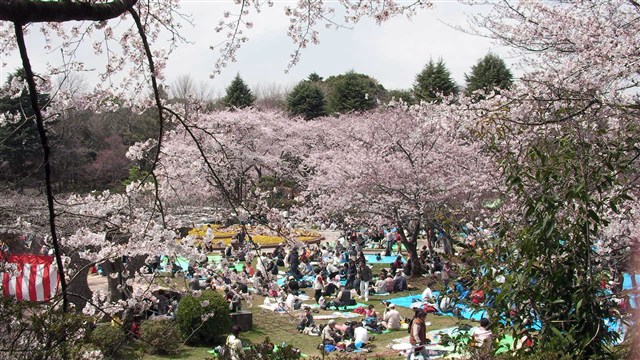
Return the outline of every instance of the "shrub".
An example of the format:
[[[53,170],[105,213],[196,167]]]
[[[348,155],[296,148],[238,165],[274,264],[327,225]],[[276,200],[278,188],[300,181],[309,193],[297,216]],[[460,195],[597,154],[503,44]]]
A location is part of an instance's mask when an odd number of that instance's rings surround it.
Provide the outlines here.
[[[553,351],[538,350],[531,353],[520,353],[516,354],[508,353],[502,354],[495,357],[495,360],[505,360],[509,359],[526,360],[569,360],[573,359],[571,355],[565,353]]]
[[[91,332],[91,342],[95,347],[99,349],[106,358],[118,359],[127,357],[131,352],[132,350],[128,343],[127,338],[122,328],[118,326],[112,326],[106,323],[101,323]]]
[[[169,355],[176,354],[181,344],[181,337],[175,323],[170,320],[147,320],[142,323],[141,328],[141,338],[145,352],[150,354]]]
[[[189,344],[213,345],[220,342],[221,336],[230,332],[231,324],[231,319],[229,313],[229,305],[222,295],[212,290],[204,290],[200,297],[194,298],[191,294],[182,298],[177,309],[176,318],[179,331]]]

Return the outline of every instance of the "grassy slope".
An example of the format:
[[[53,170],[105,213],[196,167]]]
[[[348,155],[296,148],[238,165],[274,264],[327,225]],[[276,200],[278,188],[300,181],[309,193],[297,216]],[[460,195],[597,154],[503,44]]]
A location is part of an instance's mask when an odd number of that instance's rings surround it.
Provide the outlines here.
[[[253,330],[241,334],[240,338],[256,343],[262,342],[267,336],[275,345],[285,342],[301,349],[302,353],[314,356],[320,356],[320,352],[317,348],[321,338],[297,333],[296,326],[298,322],[299,311],[283,315],[262,309],[257,305],[262,304],[263,298],[255,295],[253,309]],[[407,336],[406,329],[386,334],[375,335],[375,339],[372,343],[375,347],[373,354],[367,354],[367,358],[373,358],[377,356],[381,358],[398,358],[398,353],[386,347],[391,340]],[[386,300],[392,297],[399,297],[421,293],[426,283],[426,278],[410,279],[409,283],[415,286],[417,290],[400,293],[385,297],[371,296],[367,304],[373,304],[381,316],[385,306],[379,300]],[[152,356],[145,356],[145,360],[158,359],[204,359],[210,356],[207,352],[210,348],[187,347],[177,356],[172,357]],[[431,323],[427,331],[450,327],[460,323],[458,319],[442,316],[428,315],[427,321]],[[402,307],[397,308],[403,317],[409,318],[413,317],[413,311]],[[374,263],[374,273],[378,273],[382,266]],[[312,289],[304,289],[306,293],[312,297]],[[322,311],[315,315],[332,313],[332,311]],[[337,319],[338,323],[350,320],[347,319]],[[327,323],[326,319],[315,323]],[[312,303],[315,301],[311,300],[304,303]],[[364,303],[363,298],[358,301]],[[434,289],[438,289],[438,283]],[[461,323],[469,323],[467,320]]]

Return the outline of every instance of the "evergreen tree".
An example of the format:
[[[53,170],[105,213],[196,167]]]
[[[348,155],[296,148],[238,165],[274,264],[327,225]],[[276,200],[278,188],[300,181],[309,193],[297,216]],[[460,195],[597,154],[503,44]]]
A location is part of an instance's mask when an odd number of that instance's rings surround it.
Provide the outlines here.
[[[301,115],[307,120],[326,115],[326,103],[325,96],[318,83],[313,81],[305,80],[295,86],[291,92],[287,97],[287,110],[293,115]],[[313,75],[318,75],[314,73]]]
[[[347,113],[353,111],[365,111],[373,108],[378,104],[376,100],[385,96],[387,90],[374,79],[366,75],[357,73],[350,71],[345,74],[336,76],[329,77],[325,82],[328,88],[328,108],[330,113]]]
[[[511,86],[513,77],[511,72],[507,67],[504,61],[496,55],[490,53],[478,61],[476,65],[472,66],[470,75],[465,74],[466,88],[466,94],[469,95],[478,90],[483,90],[484,92],[499,91],[499,89],[507,89]]]
[[[416,77],[413,89],[414,95],[417,101],[422,100],[428,102],[441,102],[443,96],[447,96],[458,93],[458,88],[451,76],[451,74],[448,69],[447,70],[444,63],[441,59],[435,64],[432,59]]]
[[[320,82],[324,79],[316,73],[314,73],[316,72],[312,73],[308,76],[307,80],[311,82]]]
[[[242,79],[238,73],[231,83],[226,89],[226,95],[223,100],[225,106],[232,108],[243,108],[248,107],[253,105],[255,98],[250,89]]]
[[[395,99],[395,101],[399,101],[401,100],[405,103],[409,105],[412,105],[416,103],[416,101],[411,90],[407,90],[401,89],[403,90],[390,90],[388,94],[388,99],[389,101],[393,99]]]
[[[41,173],[34,173],[33,169],[38,168],[43,159],[42,147],[34,116],[28,91],[24,89],[18,97],[0,97],[0,113],[13,119],[0,126],[0,175],[0,179],[17,181],[32,176],[38,177]],[[24,79],[26,75],[22,68],[8,76],[7,84],[10,84],[14,78]],[[38,104],[44,109],[49,100],[49,94],[38,94]]]

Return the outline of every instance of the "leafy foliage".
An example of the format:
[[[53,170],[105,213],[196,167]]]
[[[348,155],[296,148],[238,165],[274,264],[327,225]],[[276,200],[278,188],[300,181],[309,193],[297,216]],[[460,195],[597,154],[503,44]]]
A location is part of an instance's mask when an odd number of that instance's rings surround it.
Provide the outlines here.
[[[142,323],[140,330],[140,332],[142,343],[146,352],[152,354],[168,355],[175,354],[181,345],[181,337],[179,331],[177,330],[176,323],[170,320],[147,320]]]
[[[231,319],[229,313],[229,305],[222,295],[217,292],[210,290],[204,290],[198,298],[192,295],[188,295],[182,298],[179,304],[176,316],[179,331],[189,344],[195,344],[212,345],[221,341],[221,336],[230,332],[231,324]]]
[[[36,169],[41,169],[43,154],[39,136],[29,95],[26,90],[20,90],[19,96],[14,97],[6,96],[0,98],[0,115],[5,115],[13,119],[5,124],[0,123],[0,170],[0,178],[15,181],[30,175]],[[23,70],[19,70],[8,77],[7,86],[13,82],[22,82],[25,75]],[[38,103],[40,107],[45,107],[49,100],[49,94],[39,94]]]
[[[386,96],[390,99],[388,100],[394,99],[397,101],[401,100],[405,103],[409,105],[412,105],[416,103],[416,100],[411,90],[390,90]]]
[[[481,90],[485,93],[502,89],[507,89],[511,86],[513,77],[512,73],[507,67],[504,61],[496,55],[490,53],[478,61],[478,63],[472,66],[470,75],[465,74],[466,88],[465,90],[468,95],[478,90]]]
[[[373,108],[378,104],[376,100],[384,95],[386,91],[376,80],[366,75],[357,73],[351,71],[344,74],[330,77],[324,81],[328,88],[328,105],[329,113],[348,113],[354,111],[365,111]]]
[[[536,343],[545,350],[571,353],[573,358],[604,357],[612,356],[606,345],[615,342],[619,334],[607,325],[607,320],[620,320],[621,316],[600,286],[601,280],[620,273],[622,263],[606,256],[608,245],[602,241],[602,230],[610,224],[610,219],[631,199],[627,182],[628,167],[638,156],[638,150],[632,144],[640,139],[637,127],[633,122],[616,122],[615,129],[602,122],[595,128],[587,124],[596,122],[602,109],[590,109],[589,105],[577,102],[570,108],[558,112],[554,115],[563,119],[562,123],[543,127],[526,127],[528,141],[507,145],[510,131],[524,131],[506,124],[502,129],[506,142],[495,148],[502,161],[508,187],[516,204],[513,215],[502,218],[496,238],[490,240],[477,263],[494,269],[506,279],[502,284],[495,282],[496,274],[490,272],[476,285],[496,289],[491,296],[496,313],[505,315],[516,333],[524,332],[536,338]],[[539,323],[540,330],[532,335],[534,323]],[[545,120],[553,121],[553,117],[545,113]],[[480,267],[474,269],[476,274],[484,273]],[[568,119],[566,114],[575,114]]]
[[[133,350],[131,347],[124,331],[121,326],[114,326],[108,323],[100,323],[90,334],[91,343],[100,350],[105,357],[109,359],[118,359],[130,356]]]
[[[324,94],[317,83],[309,81],[302,81],[294,87],[292,91],[287,98],[287,110],[293,115],[299,115],[303,116],[305,120],[308,120],[326,115],[326,102]]]
[[[0,358],[5,359],[27,360],[38,359],[61,359],[65,353],[68,359],[77,359],[81,357],[84,351],[88,349],[86,335],[91,322],[83,315],[75,313],[65,313],[57,309],[45,308],[40,304],[34,304],[26,302],[19,302],[12,298],[0,297],[0,318],[5,319],[0,332]]]
[[[421,101],[441,103],[443,95],[444,96],[454,95],[458,93],[458,88],[451,76],[450,72],[446,67],[442,59],[439,59],[436,64],[432,59],[428,62],[420,73],[416,77],[413,88],[413,92],[416,100]]]
[[[226,89],[226,95],[223,100],[225,106],[232,108],[243,108],[247,107],[252,106],[255,100],[255,97],[247,85],[240,76],[238,73],[231,83]]]

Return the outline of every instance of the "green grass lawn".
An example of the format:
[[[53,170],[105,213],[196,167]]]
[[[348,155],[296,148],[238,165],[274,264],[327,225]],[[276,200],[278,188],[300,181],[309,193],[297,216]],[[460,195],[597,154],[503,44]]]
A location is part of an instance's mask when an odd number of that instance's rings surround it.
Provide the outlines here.
[[[264,297],[254,296],[253,305],[250,309],[253,313],[253,329],[240,335],[241,339],[255,343],[260,343],[267,337],[275,344],[280,344],[284,342],[300,349],[302,353],[311,356],[322,356],[317,347],[320,342],[320,336],[311,336],[298,333],[296,327],[299,320],[300,311],[282,315],[257,307],[263,303]],[[375,340],[371,342],[375,347],[373,353],[367,354],[367,358],[398,358],[398,352],[386,347],[392,339],[408,336],[407,330],[400,330],[385,334],[375,335]],[[373,304],[381,317],[384,307],[380,300],[386,300],[392,297],[399,297],[421,293],[427,281],[426,277],[416,279],[410,279],[410,283],[417,288],[413,291],[408,291],[384,297],[376,296],[370,296],[368,304]],[[145,356],[145,360],[158,359],[204,359],[212,356],[206,352],[212,348],[196,347],[185,347],[177,356]],[[471,323],[444,316],[428,315],[427,321],[431,323],[427,331],[451,327],[461,323]],[[413,310],[401,307],[396,308],[404,318],[409,318],[413,317]],[[374,264],[374,273],[378,273],[384,265]],[[321,311],[316,315],[333,313],[333,310]],[[347,321],[353,321],[353,319],[335,319],[340,323]],[[312,296],[312,289],[304,289],[307,294]],[[328,320],[315,321],[320,324],[326,323]],[[315,303],[311,300],[304,303],[308,304]],[[440,288],[436,283],[434,289]],[[362,298],[359,302],[364,303]],[[245,306],[244,310],[249,310]]]

